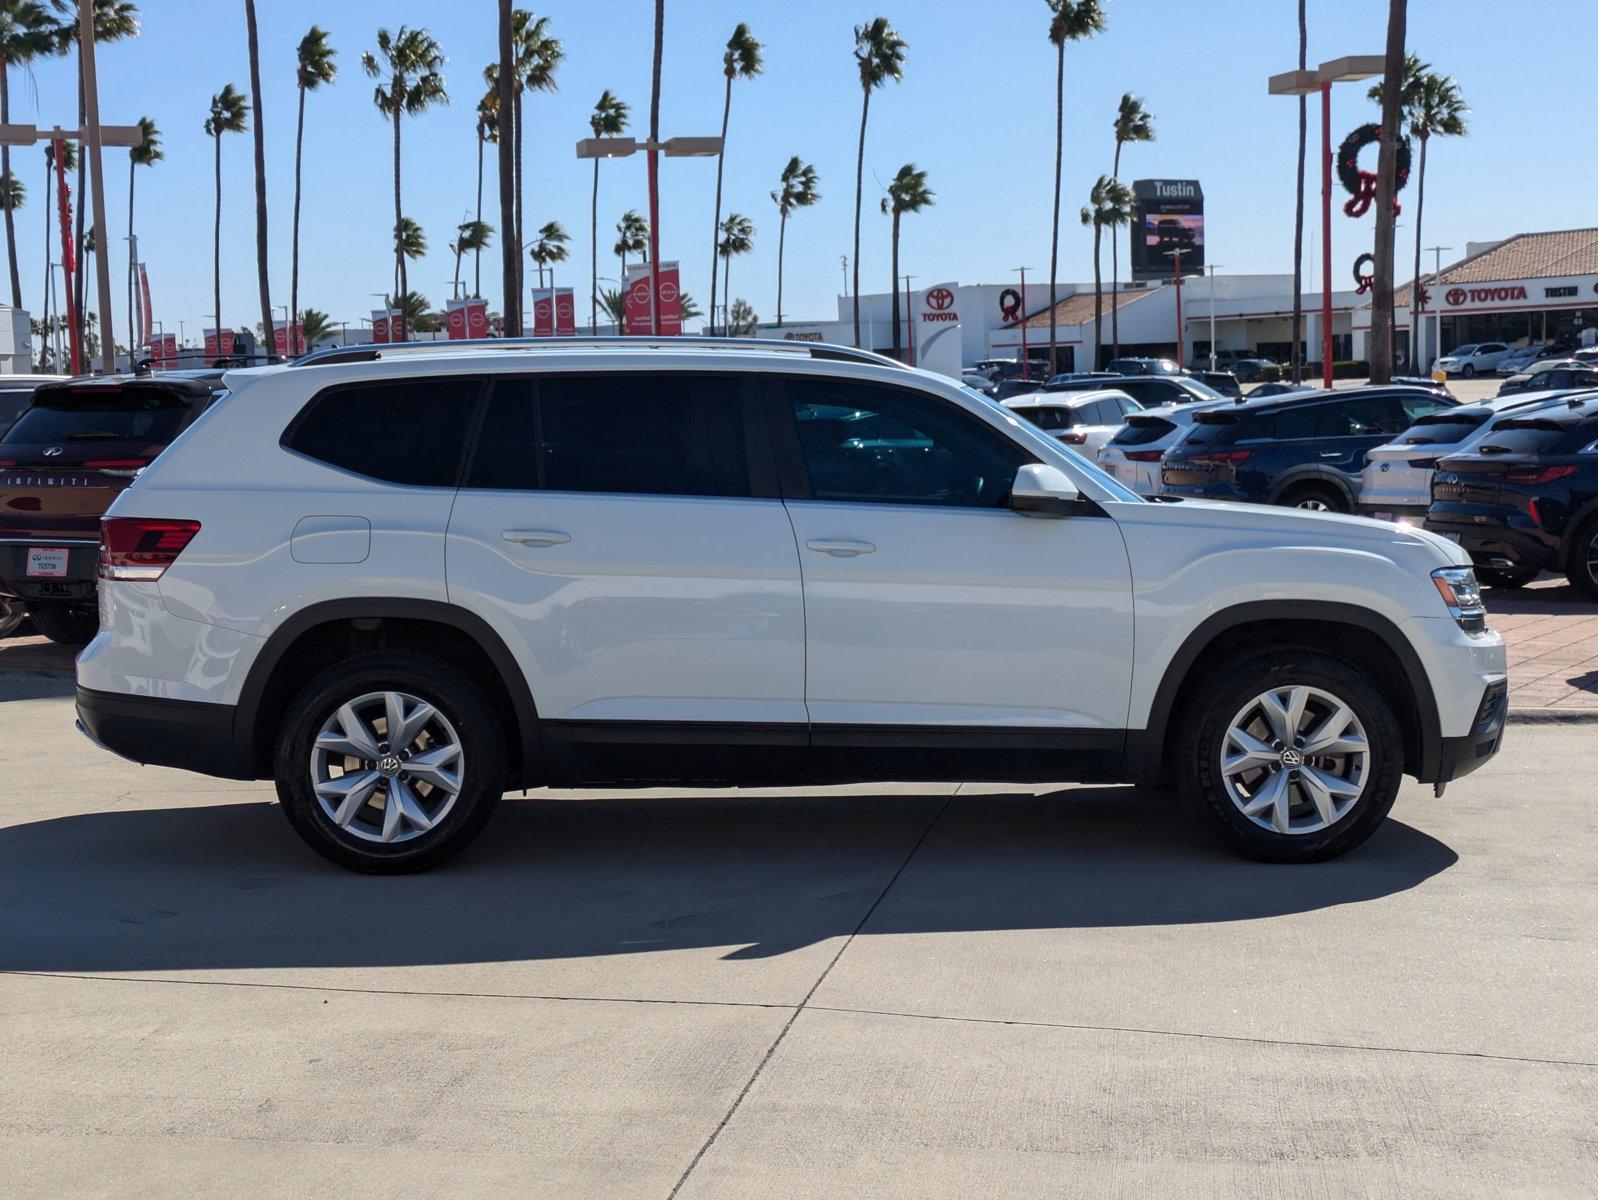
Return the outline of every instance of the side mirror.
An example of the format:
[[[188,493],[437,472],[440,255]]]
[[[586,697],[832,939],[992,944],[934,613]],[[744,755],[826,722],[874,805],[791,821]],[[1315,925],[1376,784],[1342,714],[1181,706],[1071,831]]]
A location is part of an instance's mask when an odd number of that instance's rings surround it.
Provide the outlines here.
[[[1027,464],[1019,468],[1010,493],[1010,508],[1020,514],[1033,517],[1057,518],[1083,514],[1087,507],[1078,490],[1067,474],[1058,467],[1044,464]]]

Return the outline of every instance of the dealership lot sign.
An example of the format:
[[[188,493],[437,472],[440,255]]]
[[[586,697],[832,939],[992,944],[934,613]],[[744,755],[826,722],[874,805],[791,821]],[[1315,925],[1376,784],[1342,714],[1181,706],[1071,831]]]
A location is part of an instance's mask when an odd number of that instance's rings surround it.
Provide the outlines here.
[[[1535,308],[1572,306],[1569,302],[1588,292],[1594,285],[1594,276],[1500,281],[1475,284],[1445,284],[1440,292],[1442,312],[1461,312],[1495,310],[1508,307]],[[1434,287],[1430,290],[1432,297],[1439,294]]]

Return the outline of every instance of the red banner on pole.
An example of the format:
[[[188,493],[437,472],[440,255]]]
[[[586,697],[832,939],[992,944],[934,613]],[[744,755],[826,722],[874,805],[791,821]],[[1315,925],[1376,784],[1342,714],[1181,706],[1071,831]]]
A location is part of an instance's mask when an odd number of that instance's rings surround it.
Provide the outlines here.
[[[466,306],[467,324],[467,337],[471,339],[479,339],[488,337],[488,324],[487,320],[488,310],[487,300],[474,299],[467,302]]]
[[[372,333],[371,342],[376,343],[388,343],[390,339],[389,315],[387,310],[372,310],[371,317]]]
[[[141,262],[138,266],[138,284],[140,311],[140,325],[146,345],[150,344],[153,325],[151,300],[148,276],[145,265]]]
[[[555,305],[553,289],[540,288],[533,291],[533,324],[532,333],[534,337],[547,337],[554,335],[555,323]]]
[[[234,353],[235,338],[233,329],[205,329],[204,350],[206,359],[211,362],[221,358],[229,357]]]
[[[567,288],[557,288],[555,296],[555,336],[575,336],[575,305],[573,289]]]
[[[168,369],[176,366],[178,362],[177,336],[173,334],[155,334],[150,338],[151,364],[154,369]]]
[[[643,264],[628,269],[626,283],[626,334],[633,336],[649,336],[651,331],[650,288],[650,264]],[[663,336],[676,336],[682,333],[682,309],[678,262],[668,261],[660,264],[658,292],[660,303],[659,326]]]
[[[303,324],[296,323],[292,327],[280,324],[273,326],[273,349],[278,356],[286,358],[304,353]]]
[[[65,146],[61,137],[53,140],[53,161],[58,182],[58,205],[62,266],[70,349],[70,368],[72,375],[82,372],[82,356],[73,282],[76,264],[71,233],[71,195],[63,165]]]

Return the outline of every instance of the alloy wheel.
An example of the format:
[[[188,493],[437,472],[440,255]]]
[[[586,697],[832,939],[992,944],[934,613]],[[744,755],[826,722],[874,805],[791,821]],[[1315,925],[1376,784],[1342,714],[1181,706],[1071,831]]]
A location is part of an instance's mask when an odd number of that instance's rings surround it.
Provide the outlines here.
[[[1253,698],[1237,712],[1223,735],[1219,766],[1227,794],[1240,813],[1256,825],[1279,834],[1298,835],[1321,831],[1343,819],[1363,795],[1370,772],[1370,751],[1364,728],[1350,706],[1329,692],[1310,686],[1291,686],[1269,690]]]
[[[1308,496],[1299,500],[1294,507],[1299,509],[1320,512],[1331,512],[1331,507],[1327,501],[1317,496]]]
[[[390,844],[409,841],[435,828],[454,807],[462,788],[464,757],[459,737],[448,719],[433,705],[413,695],[393,690],[363,694],[338,707],[325,721],[313,744],[310,767],[313,792],[324,815],[342,830],[363,840]]]

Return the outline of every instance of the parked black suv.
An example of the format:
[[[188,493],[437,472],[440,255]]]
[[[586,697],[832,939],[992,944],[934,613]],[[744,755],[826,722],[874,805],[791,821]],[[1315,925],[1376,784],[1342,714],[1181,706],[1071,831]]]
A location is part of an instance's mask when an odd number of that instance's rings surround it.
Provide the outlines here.
[[[1598,391],[1571,396],[1563,405],[1540,408],[1523,416],[1502,419],[1468,452],[1444,458],[1437,465],[1425,527],[1459,542],[1476,563],[1483,581],[1498,586],[1517,586],[1533,579],[1543,570],[1561,571],[1585,595],[1598,600]]]
[[[1050,392],[1113,389],[1129,395],[1145,408],[1202,401],[1222,400],[1227,398],[1205,384],[1184,375],[1134,375],[1119,377],[1094,376],[1052,381],[1043,389]]]
[[[1342,513],[1354,512],[1367,451],[1392,439],[1420,417],[1453,405],[1457,402],[1419,389],[1374,386],[1353,389],[1311,392],[1240,403],[1199,412],[1184,436],[1167,451],[1162,461],[1162,489],[1166,494],[1271,504]]]

